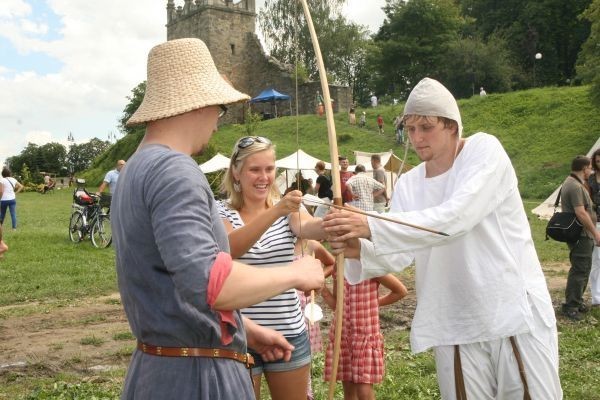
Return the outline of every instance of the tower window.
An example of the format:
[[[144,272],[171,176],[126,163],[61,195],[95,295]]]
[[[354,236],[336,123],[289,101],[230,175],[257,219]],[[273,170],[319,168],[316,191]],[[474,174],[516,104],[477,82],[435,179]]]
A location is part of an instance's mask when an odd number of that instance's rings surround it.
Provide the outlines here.
[[[234,55],[235,55],[235,46],[234,44],[230,44],[231,50],[231,54]]]

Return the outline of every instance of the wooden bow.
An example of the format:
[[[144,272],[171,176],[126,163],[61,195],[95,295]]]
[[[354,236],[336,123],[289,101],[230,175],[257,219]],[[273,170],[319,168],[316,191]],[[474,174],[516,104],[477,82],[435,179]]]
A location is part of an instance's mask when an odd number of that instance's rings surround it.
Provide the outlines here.
[[[304,13],[311,37],[316,58],[321,84],[322,93],[324,98],[324,103],[328,134],[333,186],[334,204],[342,206],[341,185],[341,181],[339,173],[339,165],[336,132],[330,95],[328,82],[320,47],[308,5],[306,0],[300,0],[302,4]],[[333,399],[336,384],[336,380],[339,360],[343,317],[344,291],[344,256],[341,254],[336,257],[337,272],[335,337],[334,344],[332,372],[329,387],[328,399]]]

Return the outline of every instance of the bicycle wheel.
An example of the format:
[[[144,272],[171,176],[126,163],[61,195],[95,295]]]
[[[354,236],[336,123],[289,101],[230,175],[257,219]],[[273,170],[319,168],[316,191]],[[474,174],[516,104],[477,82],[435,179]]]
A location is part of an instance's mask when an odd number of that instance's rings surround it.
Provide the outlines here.
[[[84,220],[83,215],[81,211],[76,211],[71,214],[69,229],[69,236],[71,241],[77,243],[83,240],[84,236],[83,230],[84,224]]]
[[[110,219],[108,215],[102,214],[99,215],[97,220],[92,227],[91,236],[92,243],[95,247],[100,248],[105,248],[111,245],[112,239],[112,233]]]

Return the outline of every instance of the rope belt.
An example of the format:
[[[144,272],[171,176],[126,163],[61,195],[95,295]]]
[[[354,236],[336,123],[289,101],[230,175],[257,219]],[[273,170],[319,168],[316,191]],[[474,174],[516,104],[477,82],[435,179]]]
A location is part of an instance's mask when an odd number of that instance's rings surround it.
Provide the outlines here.
[[[170,347],[154,346],[137,341],[137,349],[144,353],[156,356],[169,357],[195,357],[222,358],[231,359],[243,363],[249,370],[254,364],[254,360],[251,354],[245,353],[241,353],[230,350],[216,348],[212,349],[208,348],[178,347]]]
[[[456,400],[467,400],[466,392],[460,354],[459,345],[454,345],[454,368],[455,382]],[[531,395],[530,397],[523,361],[516,343],[515,337],[511,336],[509,339],[516,359],[519,370],[519,374],[523,385],[524,391],[523,400],[531,400]]]

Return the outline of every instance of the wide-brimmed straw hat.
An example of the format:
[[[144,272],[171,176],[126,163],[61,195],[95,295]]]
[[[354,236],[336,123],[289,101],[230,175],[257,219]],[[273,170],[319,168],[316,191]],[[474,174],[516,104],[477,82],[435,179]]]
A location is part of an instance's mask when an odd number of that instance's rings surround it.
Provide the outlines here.
[[[127,122],[127,126],[137,125],[152,121],[174,116],[204,107],[217,105],[234,103],[250,99],[249,96],[236,90],[220,75],[206,46],[200,39],[187,38],[169,41],[156,46],[149,52],[147,70],[147,82],[145,96],[140,106]]]
[[[460,112],[456,101],[454,97],[447,88],[438,81],[430,78],[423,78],[412,90],[405,104],[404,112],[403,116],[410,115],[444,117],[453,120],[457,123],[459,136],[461,136],[463,128]]]

